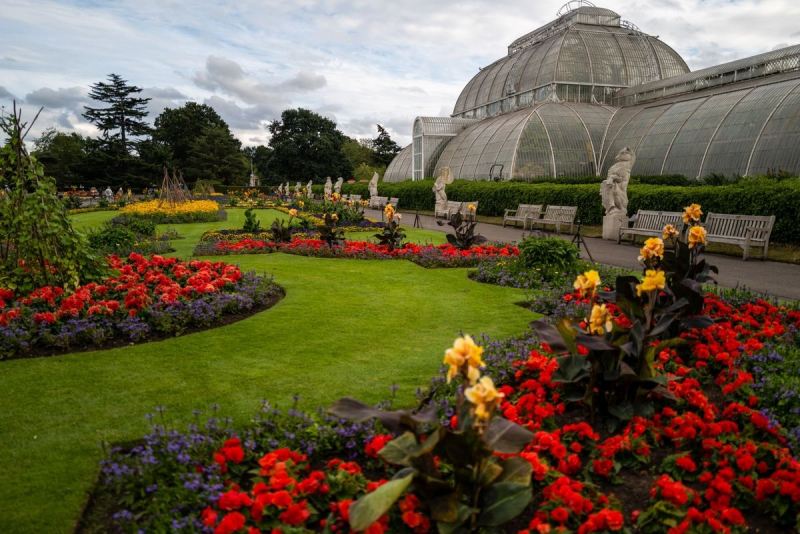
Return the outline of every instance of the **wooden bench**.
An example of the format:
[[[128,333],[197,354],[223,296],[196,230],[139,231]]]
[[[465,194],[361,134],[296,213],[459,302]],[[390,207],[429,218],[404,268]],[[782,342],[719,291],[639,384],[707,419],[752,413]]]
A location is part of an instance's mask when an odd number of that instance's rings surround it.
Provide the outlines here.
[[[631,218],[634,222],[632,227],[623,227],[619,229],[618,242],[620,244],[625,235],[630,235],[632,242],[635,242],[637,235],[652,237],[654,236],[661,237],[663,233],[663,228],[669,224],[673,225],[676,229],[680,230],[682,223],[682,212],[677,212],[638,210],[636,214]]]
[[[356,202],[360,202],[361,200],[361,195],[357,195],[353,194],[349,196],[349,200],[355,203]]]
[[[526,229],[530,222],[530,220],[538,220],[542,215],[542,205],[537,205],[519,204],[516,210],[506,209],[503,220],[503,228],[509,223],[513,223],[516,228],[517,223],[521,222],[523,229]]]
[[[398,207],[399,203],[399,198],[395,197],[391,197],[389,200],[389,202],[395,209],[395,211]]]
[[[388,197],[380,196],[373,196],[375,197],[370,197],[369,202],[369,208],[377,208],[379,209],[384,207],[388,202]]]
[[[435,218],[444,218],[448,220],[456,213],[460,212],[465,219],[470,220],[474,220],[476,215],[479,202],[472,202],[448,201],[445,209],[438,206],[435,209]],[[468,207],[474,205],[476,211],[470,211]]]
[[[557,233],[560,233],[562,225],[569,225],[570,229],[570,233],[574,233],[574,226],[577,213],[577,206],[547,206],[543,217],[540,219],[531,220],[531,228],[535,225],[553,225]]]
[[[707,233],[707,242],[712,243],[721,243],[737,245],[743,249],[743,260],[748,259],[752,247],[762,247],[762,260],[767,258],[770,237],[775,221],[775,216],[762,216],[708,213],[704,223]]]

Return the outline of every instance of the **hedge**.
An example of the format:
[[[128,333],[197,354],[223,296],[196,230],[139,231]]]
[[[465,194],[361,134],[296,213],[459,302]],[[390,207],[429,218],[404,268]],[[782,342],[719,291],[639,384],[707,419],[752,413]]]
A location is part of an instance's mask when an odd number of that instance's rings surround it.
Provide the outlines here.
[[[743,179],[731,185],[700,185],[686,186],[637,183],[635,178],[629,187],[629,211],[632,215],[639,209],[678,211],[692,203],[701,203],[705,212],[760,215],[776,215],[776,223],[772,236],[774,242],[800,244],[800,233],[795,226],[800,220],[800,178],[782,179]],[[578,206],[578,216],[585,225],[598,225],[602,223],[603,211],[598,183],[578,184],[500,182],[457,180],[447,188],[448,199],[456,201],[479,201],[478,215],[503,216],[505,209],[514,209],[520,203],[533,204]],[[434,207],[433,180],[379,183],[379,195],[400,198],[400,209],[432,211]],[[345,184],[341,191],[346,194],[360,194],[364,199],[369,196],[368,183]],[[312,188],[317,195],[323,193],[323,185],[315,184]]]
[[[746,180],[731,185],[673,186],[634,184],[629,185],[629,211],[632,215],[639,209],[677,211],[692,203],[701,203],[705,212],[760,215],[776,215],[776,222],[772,237],[773,242],[800,243],[800,233],[797,228],[800,217],[800,177],[778,181],[766,179]],[[459,180],[447,187],[448,199],[456,201],[479,201],[478,215],[503,216],[505,209],[514,208],[520,203],[533,204],[578,206],[578,216],[584,224],[597,225],[602,223],[603,211],[598,184],[585,184],[571,185],[547,183],[538,184],[509,182],[467,181]],[[432,211],[434,207],[433,180],[379,184],[380,196],[399,197],[401,209]],[[367,184],[344,184],[343,193],[368,196]]]

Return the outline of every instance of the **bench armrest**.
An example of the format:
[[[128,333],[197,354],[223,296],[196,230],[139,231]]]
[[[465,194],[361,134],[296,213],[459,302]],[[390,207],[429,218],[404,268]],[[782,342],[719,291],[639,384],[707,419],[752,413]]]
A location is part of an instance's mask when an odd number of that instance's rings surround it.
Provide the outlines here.
[[[511,209],[507,209],[506,208],[504,217],[512,216],[516,216],[517,214],[517,210]]]
[[[766,239],[771,233],[771,228],[747,227],[745,230],[745,237],[748,239]]]

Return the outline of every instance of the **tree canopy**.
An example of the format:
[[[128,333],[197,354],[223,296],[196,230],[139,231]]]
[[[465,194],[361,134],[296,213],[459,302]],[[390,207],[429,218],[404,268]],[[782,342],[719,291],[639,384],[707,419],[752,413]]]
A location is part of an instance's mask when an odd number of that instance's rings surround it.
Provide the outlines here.
[[[110,147],[116,151],[128,153],[131,148],[135,148],[137,137],[145,136],[150,133],[150,126],[144,121],[148,114],[147,104],[151,99],[136,97],[143,89],[130,84],[119,75],[113,73],[108,76],[108,83],[100,81],[92,85],[89,94],[90,98],[98,102],[106,105],[102,107],[84,107],[83,117],[96,126],[102,133],[103,139]]]
[[[396,155],[400,152],[401,148],[395,141],[391,139],[390,135],[382,125],[378,124],[377,127],[378,131],[378,135],[372,142],[373,156],[375,164],[385,167],[393,160]]]
[[[169,159],[162,162],[182,169],[186,167],[193,146],[209,127],[223,128],[230,135],[229,126],[210,105],[188,102],[177,108],[165,108],[155,120],[152,135],[152,143],[162,146],[161,155]],[[194,180],[194,178],[187,175],[187,179]]]
[[[309,110],[300,108],[283,111],[280,120],[273,121],[268,128],[271,135],[270,146],[273,151],[268,167],[270,181],[312,179],[320,182],[327,176],[336,176],[348,177],[352,176],[353,168],[342,149],[346,138],[333,121]]]

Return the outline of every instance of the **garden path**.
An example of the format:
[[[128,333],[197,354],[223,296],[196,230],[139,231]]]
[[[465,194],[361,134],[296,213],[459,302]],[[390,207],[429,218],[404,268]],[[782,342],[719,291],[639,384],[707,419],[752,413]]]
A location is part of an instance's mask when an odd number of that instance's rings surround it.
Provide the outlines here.
[[[800,265],[768,261],[752,260],[744,261],[740,258],[716,254],[707,254],[710,263],[718,266],[720,270],[718,280],[721,285],[727,287],[745,287],[756,292],[766,293],[778,297],[800,300],[800,286],[797,282],[800,277]],[[584,238],[595,261],[603,264],[632,269],[639,269],[638,256],[638,247],[597,238]],[[521,229],[486,223],[478,223],[477,231],[492,241],[505,242],[515,242],[532,233]],[[427,229],[445,231],[448,226],[438,226],[432,216],[420,215],[421,227]],[[404,215],[403,224],[410,228],[414,220],[414,213],[401,211]],[[366,216],[380,220],[381,212],[373,210],[367,210]],[[571,240],[573,236],[566,234],[558,235],[548,231],[545,235]],[[583,258],[588,259],[586,252],[583,248],[581,254]]]

